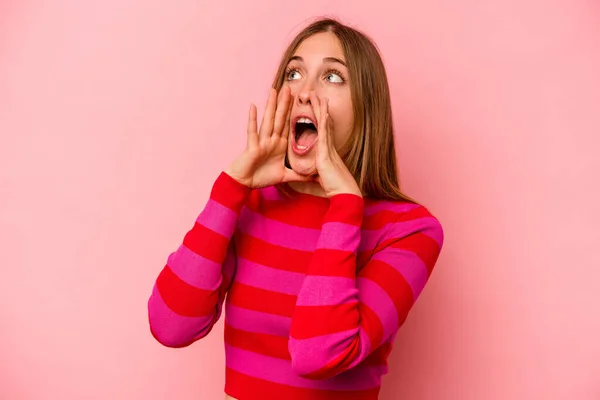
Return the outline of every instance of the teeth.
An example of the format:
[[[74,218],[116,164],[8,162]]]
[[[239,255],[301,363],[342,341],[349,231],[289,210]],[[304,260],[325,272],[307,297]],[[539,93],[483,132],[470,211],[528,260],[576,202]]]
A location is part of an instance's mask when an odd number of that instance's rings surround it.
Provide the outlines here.
[[[301,118],[299,119],[298,119],[297,123],[312,124],[314,125],[314,122],[308,118]]]
[[[297,148],[301,150],[303,150],[307,148],[307,146],[305,146],[297,145]]]

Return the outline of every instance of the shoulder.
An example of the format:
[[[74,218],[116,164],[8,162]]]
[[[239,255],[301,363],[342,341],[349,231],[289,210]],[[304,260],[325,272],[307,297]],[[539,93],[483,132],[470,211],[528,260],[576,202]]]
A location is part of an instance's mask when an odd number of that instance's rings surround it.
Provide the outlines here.
[[[374,230],[383,230],[383,240],[397,240],[410,237],[416,238],[420,237],[424,240],[433,240],[441,250],[444,239],[444,231],[440,220],[425,206],[421,204],[405,201],[397,201],[366,199],[365,203],[363,229]]]

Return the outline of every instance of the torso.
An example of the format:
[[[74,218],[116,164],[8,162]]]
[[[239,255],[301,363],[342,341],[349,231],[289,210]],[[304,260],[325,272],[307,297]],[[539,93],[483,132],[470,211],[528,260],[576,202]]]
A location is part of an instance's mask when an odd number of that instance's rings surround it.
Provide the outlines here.
[[[295,298],[304,281],[303,276],[310,263],[321,234],[322,219],[329,208],[329,201],[311,196],[294,194],[289,198],[282,198],[274,187],[253,192],[244,208],[240,213],[237,228],[233,237],[236,253],[235,271],[225,302],[225,326],[226,360],[235,362],[232,368],[234,380],[228,381],[232,386],[230,391],[241,397],[245,396],[243,384],[248,380],[256,379],[269,386],[274,368],[268,369],[263,368],[258,372],[266,376],[249,377],[246,366],[256,364],[246,360],[239,362],[240,354],[255,361],[266,357],[260,352],[283,354],[287,348],[284,342],[271,345],[272,337],[263,333],[289,338],[289,322],[295,307]],[[357,274],[368,261],[388,230],[384,229],[389,218],[419,206],[400,203],[372,202],[366,198],[365,203],[366,214],[356,259]],[[389,346],[381,346],[379,351],[373,354],[372,360],[382,360],[380,369],[368,366],[363,370],[369,373],[357,379],[358,367],[336,377],[338,385],[359,391],[363,385],[366,398],[373,399],[377,396],[380,377],[387,371],[386,362]],[[313,391],[319,397],[334,386],[326,381],[308,380],[309,385],[292,373],[289,356],[271,358],[281,369],[276,377],[292,390]],[[245,338],[246,332],[260,332],[249,340]],[[240,344],[252,344],[252,349],[241,349]],[[238,400],[227,394],[224,400]],[[368,385],[378,389],[373,391]]]

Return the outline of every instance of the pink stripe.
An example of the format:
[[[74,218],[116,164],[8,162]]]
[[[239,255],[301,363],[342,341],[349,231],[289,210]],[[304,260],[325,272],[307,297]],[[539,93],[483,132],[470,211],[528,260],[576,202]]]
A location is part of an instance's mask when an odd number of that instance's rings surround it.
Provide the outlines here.
[[[261,312],[242,308],[226,303],[226,308],[225,317],[227,324],[236,329],[249,332],[269,334],[285,337],[289,337],[291,322],[291,318]]]
[[[374,230],[362,229],[362,241],[359,246],[359,251],[369,251],[374,249],[382,241],[387,239],[396,238],[400,239],[420,231],[434,239],[441,247],[443,240],[443,232],[438,221],[432,217],[424,217],[413,220],[400,222],[389,223],[378,229]]]
[[[358,291],[356,287],[355,279],[343,277],[319,276],[311,275],[306,277],[302,286],[302,290],[297,300],[297,305],[304,306],[313,306],[336,305],[343,304],[357,300]]]
[[[236,212],[222,205],[211,199],[209,199],[204,209],[197,218],[196,222],[201,225],[220,234],[225,237],[229,238],[232,236],[235,229],[238,218],[238,216]]]
[[[166,346],[176,347],[190,342],[207,334],[212,326],[214,316],[192,317],[181,316],[170,310],[160,295],[159,291],[155,285],[148,303],[149,322],[152,331],[159,341]]]
[[[430,218],[430,225],[427,229],[423,230],[423,234],[427,235],[436,241],[441,249],[443,245],[444,239],[444,232],[440,222],[434,218]]]
[[[225,344],[226,354],[226,363],[229,368],[252,377],[290,386],[313,389],[328,390],[365,390],[381,386],[381,377],[388,368],[380,366],[360,366],[327,380],[319,380],[303,378],[293,371],[290,361],[271,357],[244,350]]]
[[[424,217],[408,221],[392,223],[385,226],[389,228],[389,233],[385,237],[392,238],[402,238],[417,232],[422,232],[426,234],[436,241],[441,248],[443,241],[443,232],[438,220],[432,217]]]
[[[289,343],[289,350],[295,363],[295,369],[302,374],[309,374],[318,371],[326,366],[345,352],[347,352],[349,347],[354,345],[352,342],[356,340],[358,330],[358,338],[359,350],[354,360],[351,361],[347,368],[353,368],[361,362],[369,355],[370,344],[370,340],[364,329],[353,329],[345,331],[301,340],[290,338]],[[343,358],[342,362],[348,362],[349,360]]]
[[[251,236],[279,246],[302,251],[314,251],[320,238],[331,248],[343,248],[348,245],[339,244],[339,240],[334,236],[322,235],[319,230],[297,227],[268,219],[246,208],[242,212],[238,225],[241,231]],[[435,218],[426,217],[410,221],[387,224],[377,230],[362,230],[358,247],[359,251],[366,251],[373,250],[382,240],[382,236],[389,231],[389,236],[401,238],[429,227],[433,224],[439,224]],[[441,246],[442,235],[437,228],[423,232],[431,235]]]
[[[291,249],[305,251],[314,251],[321,232],[320,230],[293,226],[267,218],[244,207],[238,225],[240,231],[255,238],[260,239],[275,245]]]
[[[280,200],[282,199],[282,195],[279,191],[275,186],[271,186],[259,189],[260,195],[260,196],[266,200],[271,201],[275,201]]]
[[[398,313],[393,302],[384,290],[380,286],[365,278],[357,278],[357,286],[359,290],[359,301],[370,308],[378,317],[383,326],[383,338],[386,339],[395,333],[399,329]]]
[[[379,201],[374,204],[368,204],[365,206],[364,215],[366,216],[370,216],[382,211],[389,211],[400,214],[422,207],[418,204],[408,203],[402,203],[382,201]]]
[[[197,288],[208,290],[215,290],[220,286],[222,278],[221,273],[221,266],[216,262],[207,259],[195,253],[183,245],[181,245],[176,252],[172,253],[169,257],[167,263],[173,272],[183,281]]]
[[[414,299],[416,300],[422,291],[428,279],[428,271],[426,266],[420,258],[413,252],[401,249],[392,248],[388,248],[383,251],[379,252],[373,256],[373,260],[379,260],[391,266],[399,272],[410,286],[412,290]]]
[[[237,257],[237,268],[235,277],[236,281],[251,286],[267,290],[274,292],[292,295],[297,295],[304,281],[305,274],[281,270],[261,265],[250,261],[241,257]]]
[[[347,251],[355,252],[359,245],[361,237],[360,227],[338,222],[331,222],[323,224],[322,231],[318,243],[317,248],[324,249],[344,250]]]

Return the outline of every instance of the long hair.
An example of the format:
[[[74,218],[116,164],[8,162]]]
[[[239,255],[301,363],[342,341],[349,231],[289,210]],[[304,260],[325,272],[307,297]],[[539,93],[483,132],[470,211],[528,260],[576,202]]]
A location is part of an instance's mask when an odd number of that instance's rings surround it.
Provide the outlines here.
[[[365,34],[334,19],[324,18],[314,22],[298,33],[285,50],[273,82],[273,88],[279,91],[284,84],[286,67],[304,40],[318,33],[331,32],[338,38],[344,53],[350,78],[350,86],[354,117],[354,126],[349,139],[340,152],[347,167],[354,177],[364,196],[379,199],[416,202],[401,191],[398,173],[394,139],[394,133],[390,94],[386,71],[382,59],[374,42]]]

